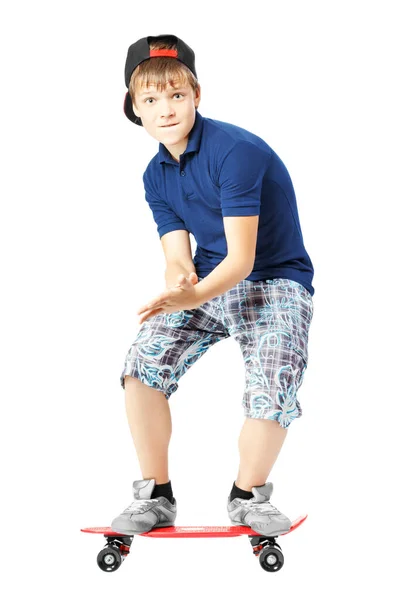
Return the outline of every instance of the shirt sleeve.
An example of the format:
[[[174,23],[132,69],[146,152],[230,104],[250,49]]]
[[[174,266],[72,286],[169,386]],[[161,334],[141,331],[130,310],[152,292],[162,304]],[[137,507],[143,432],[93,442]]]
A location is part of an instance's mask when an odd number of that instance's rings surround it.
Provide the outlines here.
[[[260,214],[262,181],[266,171],[269,166],[271,154],[251,143],[246,141],[240,141],[227,154],[223,161],[219,176],[221,209],[223,217],[228,216],[251,216]]]
[[[153,217],[156,224],[158,233],[160,238],[167,233],[171,231],[183,229],[189,231],[182,219],[180,219],[169,205],[158,194],[146,171],[143,176],[143,181],[145,189],[145,197],[152,211]]]

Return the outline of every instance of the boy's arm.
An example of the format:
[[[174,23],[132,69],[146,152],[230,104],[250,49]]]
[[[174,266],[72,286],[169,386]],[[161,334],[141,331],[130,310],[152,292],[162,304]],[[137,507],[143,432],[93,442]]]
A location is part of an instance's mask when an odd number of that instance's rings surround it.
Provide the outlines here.
[[[198,300],[198,306],[234,287],[238,283],[247,277],[253,269],[255,260],[259,215],[240,217],[224,217],[223,221],[228,250],[226,258],[207,276],[196,286],[196,293]],[[187,276],[192,272],[196,272],[192,259],[189,233],[185,230],[176,230],[163,236],[161,240],[167,264],[165,272],[166,287],[174,287],[180,274]]]
[[[221,206],[227,247],[227,256],[215,269],[196,286],[196,294],[202,303],[225,292],[250,275],[254,267],[256,251],[259,217],[261,210],[261,193],[264,176],[270,164],[272,153],[271,149],[259,147],[250,142],[240,141],[234,145],[223,159],[218,178],[220,189]]]
[[[189,234],[187,230],[182,229],[169,232],[161,237],[161,242],[166,262],[165,276],[165,280],[167,287],[173,287],[177,284],[178,276],[182,274],[188,277],[191,272],[196,272],[192,257],[192,253]]]
[[[175,287],[177,284],[179,275],[182,274],[187,277],[188,277],[191,272],[196,272],[193,262],[192,265],[188,264],[184,265],[178,262],[171,262],[167,264],[164,275],[165,277],[166,288]]]
[[[255,260],[259,215],[236,217],[224,217],[224,225],[228,251],[226,256],[212,272],[196,285],[196,293],[199,305],[229,290],[249,275],[253,269]]]

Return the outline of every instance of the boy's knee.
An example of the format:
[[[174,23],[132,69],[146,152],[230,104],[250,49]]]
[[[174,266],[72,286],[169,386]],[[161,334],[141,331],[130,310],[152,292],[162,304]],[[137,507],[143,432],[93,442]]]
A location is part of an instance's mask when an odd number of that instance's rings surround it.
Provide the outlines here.
[[[138,377],[131,376],[129,375],[125,375],[124,378],[124,387],[141,386],[145,386],[146,384],[141,381]]]

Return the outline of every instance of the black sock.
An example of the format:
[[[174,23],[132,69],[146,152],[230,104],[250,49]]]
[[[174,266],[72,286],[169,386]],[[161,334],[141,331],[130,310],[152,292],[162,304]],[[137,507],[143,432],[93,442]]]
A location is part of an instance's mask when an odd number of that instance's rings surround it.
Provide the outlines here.
[[[171,480],[166,483],[162,484],[156,484],[152,492],[151,498],[161,497],[161,496],[166,498],[168,499],[170,503],[175,504],[175,500],[173,496],[171,484]]]
[[[234,481],[230,497],[230,501],[231,501],[235,498],[250,499],[254,497],[253,493],[248,491],[243,490],[240,488],[236,486],[235,482]]]

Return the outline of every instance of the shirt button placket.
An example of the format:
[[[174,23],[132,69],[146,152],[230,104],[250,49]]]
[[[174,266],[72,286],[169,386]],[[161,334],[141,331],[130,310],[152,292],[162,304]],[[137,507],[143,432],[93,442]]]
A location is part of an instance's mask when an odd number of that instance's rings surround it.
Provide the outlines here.
[[[181,192],[182,196],[183,206],[182,205],[183,211],[187,201],[187,192],[185,188],[185,186],[182,180],[181,185]],[[180,163],[179,167],[180,171],[180,176],[185,178],[186,174],[185,167],[185,162],[183,159]]]

